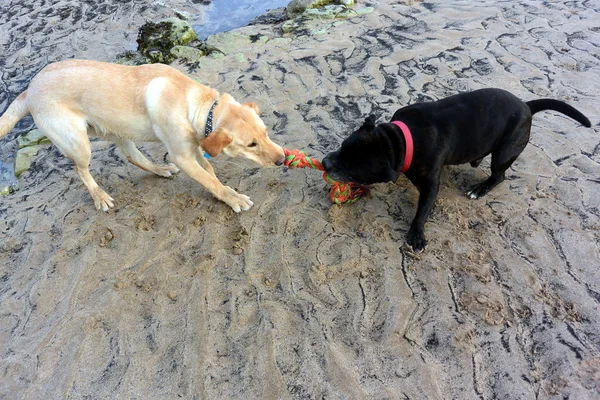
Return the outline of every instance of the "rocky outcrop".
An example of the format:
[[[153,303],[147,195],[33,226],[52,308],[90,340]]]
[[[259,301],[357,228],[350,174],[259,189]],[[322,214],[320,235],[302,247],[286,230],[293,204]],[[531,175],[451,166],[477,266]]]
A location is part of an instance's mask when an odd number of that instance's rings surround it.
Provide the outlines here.
[[[236,41],[222,43],[224,47],[216,47],[210,44],[210,37],[205,41],[201,41],[190,26],[184,19],[171,18],[157,23],[151,22],[146,23],[140,28],[137,39],[138,47],[137,51],[128,51],[120,54],[117,58],[117,62],[132,65],[138,65],[146,63],[170,63],[177,59],[189,64],[196,64],[203,57],[212,53],[223,55],[229,51],[235,51]],[[281,33],[286,34],[294,32],[301,34],[321,33],[323,29],[314,31],[310,29],[311,21],[318,20],[325,20],[346,19],[363,15],[373,11],[374,7],[366,6],[351,8],[355,1],[347,0],[330,1],[326,0],[316,1],[294,0],[287,7],[270,10],[265,14],[254,19],[249,25],[270,24],[279,28]]]
[[[116,59],[116,62],[129,65],[138,65],[146,63],[163,63],[168,64],[172,62],[176,59],[181,59],[187,62],[193,63],[198,61],[202,57],[214,51],[219,51],[218,49],[207,47],[205,42],[201,41],[189,23],[184,20],[177,18],[170,18],[156,23],[152,22],[148,22],[141,27],[138,33],[137,42],[138,46],[137,51],[129,51],[119,54]]]

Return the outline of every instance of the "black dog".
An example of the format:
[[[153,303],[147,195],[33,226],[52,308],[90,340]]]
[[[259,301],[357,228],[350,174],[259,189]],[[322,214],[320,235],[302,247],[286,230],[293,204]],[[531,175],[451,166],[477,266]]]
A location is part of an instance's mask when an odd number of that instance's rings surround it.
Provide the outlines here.
[[[467,194],[471,198],[480,198],[505,179],[505,172],[525,148],[529,140],[533,114],[543,110],[554,110],[569,116],[587,127],[591,126],[590,121],[581,113],[565,103],[551,99],[545,99],[523,102],[510,93],[500,89],[483,89],[449,97],[438,101],[411,105],[395,111],[391,123],[375,124],[375,116],[368,117],[363,125],[343,142],[340,149],[327,155],[321,164],[333,179],[367,185],[373,183],[395,181],[403,171],[420,192],[417,212],[407,236],[407,243],[416,251],[422,251],[426,245],[424,234],[424,224],[433,207],[438,191],[442,165],[469,163],[476,168],[483,158],[491,154],[491,176],[471,189]],[[403,133],[402,123],[411,130],[407,135]],[[414,144],[414,159],[410,162],[412,154],[411,144]]]

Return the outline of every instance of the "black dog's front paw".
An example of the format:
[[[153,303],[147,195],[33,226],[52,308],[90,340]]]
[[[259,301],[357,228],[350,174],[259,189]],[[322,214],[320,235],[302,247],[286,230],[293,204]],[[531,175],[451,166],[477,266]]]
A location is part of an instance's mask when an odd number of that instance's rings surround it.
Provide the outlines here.
[[[427,244],[424,234],[423,230],[414,230],[410,229],[408,233],[407,238],[407,244],[411,247],[414,252],[422,252],[425,248]]]

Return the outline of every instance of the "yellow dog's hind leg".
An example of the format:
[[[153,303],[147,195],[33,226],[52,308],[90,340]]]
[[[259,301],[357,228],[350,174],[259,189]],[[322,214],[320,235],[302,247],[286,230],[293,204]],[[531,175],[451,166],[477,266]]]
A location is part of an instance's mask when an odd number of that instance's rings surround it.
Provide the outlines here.
[[[88,190],[93,199],[96,208],[108,211],[113,205],[114,199],[107,194],[96,182],[90,173],[89,168],[91,157],[91,145],[87,133],[87,125],[84,119],[68,110],[55,110],[54,115],[45,115],[35,114],[34,119],[38,128],[43,133],[58,147],[60,151],[74,162],[76,172]]]

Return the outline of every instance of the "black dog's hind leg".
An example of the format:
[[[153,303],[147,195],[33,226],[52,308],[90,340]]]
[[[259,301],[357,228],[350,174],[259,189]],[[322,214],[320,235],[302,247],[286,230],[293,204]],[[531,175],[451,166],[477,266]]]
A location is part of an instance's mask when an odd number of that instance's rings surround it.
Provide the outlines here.
[[[491,175],[488,179],[472,188],[466,195],[472,199],[481,198],[505,179],[505,171],[509,168],[524,149],[528,143],[530,126],[524,125],[515,134],[508,137],[506,141],[511,144],[506,145],[502,145],[496,150],[492,151],[491,168]],[[514,143],[510,143],[515,136],[519,139]]]
[[[494,162],[492,159],[492,175],[488,179],[481,183],[477,185],[466,194],[472,199],[480,198],[487,194],[490,190],[496,186],[504,180],[505,180],[505,172],[516,158],[514,157],[498,167],[499,168],[494,168]]]
[[[439,187],[440,173],[438,172],[425,181],[417,182],[413,182],[420,191],[417,211],[410,228],[407,237],[407,244],[416,252],[423,251],[427,243],[424,234],[424,225],[433,208],[438,193]]]

